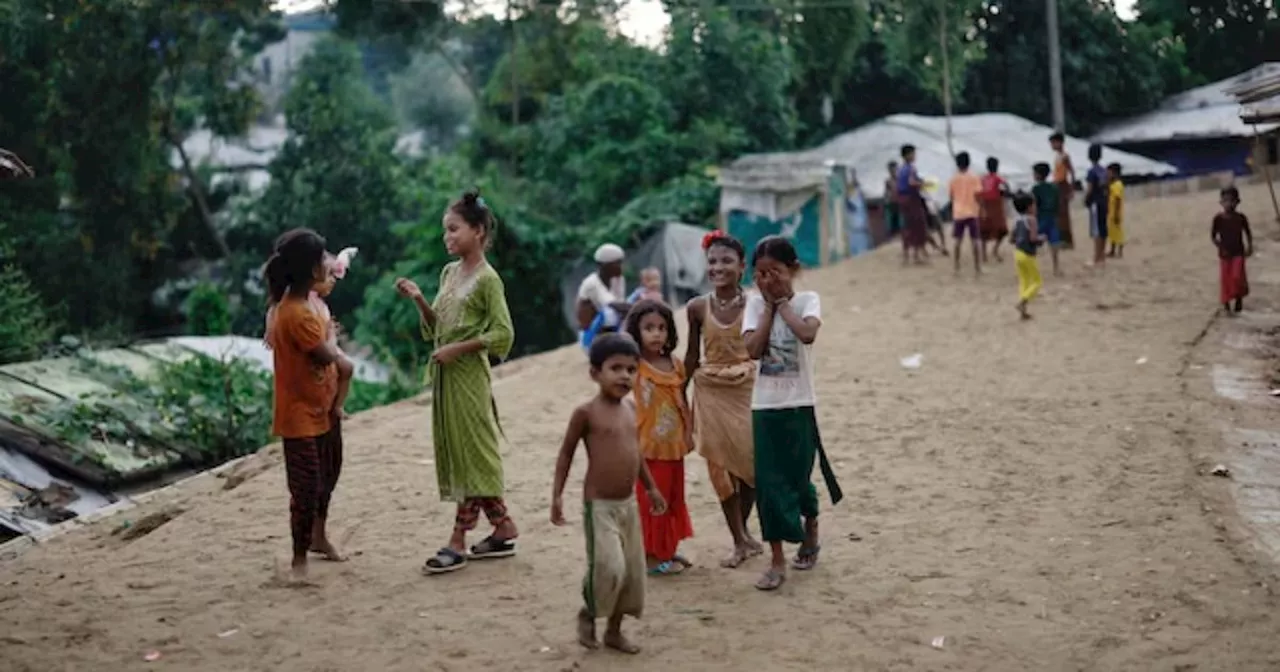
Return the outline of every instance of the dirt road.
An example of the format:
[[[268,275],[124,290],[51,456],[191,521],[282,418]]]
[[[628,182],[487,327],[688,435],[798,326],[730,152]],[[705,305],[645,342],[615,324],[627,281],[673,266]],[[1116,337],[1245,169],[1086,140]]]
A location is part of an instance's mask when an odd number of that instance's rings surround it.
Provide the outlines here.
[[[418,566],[446,537],[452,512],[435,497],[426,407],[416,402],[378,410],[349,422],[347,464],[334,506],[335,526],[355,555],[347,565],[316,565],[317,588],[285,589],[274,577],[288,556],[287,497],[278,465],[230,490],[209,476],[174,496],[42,545],[0,566],[0,669],[11,670],[532,670],[1280,670],[1271,567],[1242,542],[1223,482],[1198,473],[1221,447],[1209,406],[1186,393],[1186,361],[1216,310],[1216,265],[1206,230],[1217,198],[1202,194],[1131,205],[1129,257],[1096,277],[1085,272],[1081,252],[1066,255],[1067,278],[1050,278],[1033,322],[1019,323],[1013,308],[1016,284],[1010,260],[980,278],[952,275],[949,262],[903,270],[893,248],[806,277],[823,298],[824,326],[818,341],[820,425],[848,498],[834,510],[824,498],[822,563],[810,575],[795,575],[779,595],[753,590],[761,559],[733,572],[715,566],[728,539],[701,461],[690,460],[690,500],[697,536],[686,548],[700,566],[682,577],[650,581],[650,612],[631,629],[646,651],[635,657],[583,652],[574,644],[572,627],[583,566],[582,532],[548,524],[548,499],[555,451],[571,406],[591,393],[581,354],[573,348],[513,363],[495,387],[510,443],[506,450],[511,501],[523,534],[519,556],[445,577],[423,577]],[[165,525],[127,542],[112,530],[168,505],[185,511]],[[1246,213],[1266,223],[1264,190],[1245,189]],[[899,359],[922,353],[922,367],[905,370]]]

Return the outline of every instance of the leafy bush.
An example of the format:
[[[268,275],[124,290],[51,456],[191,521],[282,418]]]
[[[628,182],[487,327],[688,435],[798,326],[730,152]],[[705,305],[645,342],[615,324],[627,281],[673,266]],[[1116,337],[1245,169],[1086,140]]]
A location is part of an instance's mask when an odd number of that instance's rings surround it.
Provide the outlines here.
[[[57,326],[26,275],[19,269],[5,249],[0,246],[0,364],[30,359],[38,356],[53,339],[57,331]]]
[[[198,336],[225,335],[231,333],[232,321],[229,302],[225,291],[216,284],[201,282],[193,288],[183,305],[183,311],[186,317],[188,334]]]

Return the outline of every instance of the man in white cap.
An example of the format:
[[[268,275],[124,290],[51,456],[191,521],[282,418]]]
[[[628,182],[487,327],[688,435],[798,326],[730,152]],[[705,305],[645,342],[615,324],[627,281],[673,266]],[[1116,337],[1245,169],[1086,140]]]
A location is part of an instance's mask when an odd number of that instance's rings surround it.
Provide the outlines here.
[[[625,281],[622,275],[622,268],[625,254],[621,247],[607,242],[597,248],[594,254],[597,270],[585,278],[579,286],[578,294],[577,315],[581,332],[580,342],[586,348],[597,333],[619,330],[623,315],[630,309],[625,300]]]

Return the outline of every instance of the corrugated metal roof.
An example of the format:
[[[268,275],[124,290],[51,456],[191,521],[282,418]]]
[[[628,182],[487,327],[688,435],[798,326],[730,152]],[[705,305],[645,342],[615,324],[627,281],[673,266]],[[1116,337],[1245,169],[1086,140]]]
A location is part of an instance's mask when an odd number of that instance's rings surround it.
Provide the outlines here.
[[[1110,123],[1093,136],[1094,141],[1106,144],[1119,144],[1188,139],[1204,139],[1224,137],[1247,137],[1254,133],[1253,127],[1241,120],[1239,102],[1231,91],[1280,75],[1280,63],[1264,63],[1250,70],[1227,79],[1180,93],[1166,99],[1154,111]],[[1257,128],[1261,132],[1273,130],[1277,125],[1271,124]]]
[[[946,143],[946,118],[901,114],[887,117],[839,136],[816,148],[799,152],[749,155],[740,158],[721,170],[721,185],[757,184],[760,191],[784,192],[821,183],[815,176],[827,174],[824,165],[829,160],[853,169],[864,196],[869,199],[883,199],[887,162],[899,159],[901,145],[915,145],[917,168],[922,176],[944,184],[955,172],[954,161]],[[1047,140],[1053,129],[1005,112],[952,116],[952,146],[955,152],[968,151],[975,171],[985,172],[985,162],[990,155],[1000,159],[1002,173],[1014,186],[1028,186],[1032,181],[1031,168],[1035,163],[1052,161],[1052,154]],[[1107,148],[1104,152],[1104,161],[1120,163],[1129,175],[1163,175],[1176,173],[1174,166],[1134,154]],[[1083,171],[1089,141],[1067,135],[1064,148],[1075,159],[1078,170]]]

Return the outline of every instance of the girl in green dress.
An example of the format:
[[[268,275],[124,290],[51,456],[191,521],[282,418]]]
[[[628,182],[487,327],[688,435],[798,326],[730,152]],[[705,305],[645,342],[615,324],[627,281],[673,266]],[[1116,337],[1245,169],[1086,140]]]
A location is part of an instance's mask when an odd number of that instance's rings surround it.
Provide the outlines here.
[[[423,338],[435,345],[426,371],[432,391],[432,432],[440,499],[457,503],[456,518],[450,542],[425,562],[424,571],[429,574],[447,573],[463,568],[469,559],[504,558],[514,556],[517,531],[504,502],[503,469],[498,445],[500,429],[491,386],[489,357],[505,358],[512,347],[514,333],[501,278],[485,258],[485,250],[494,230],[495,217],[476,191],[470,191],[449,207],[443,217],[444,243],[449,254],[458,258],[443,269],[435,302],[428,303],[417,284],[403,277],[396,281],[397,292],[414,301],[420,314]],[[465,534],[476,527],[482,511],[495,530],[467,552]]]

